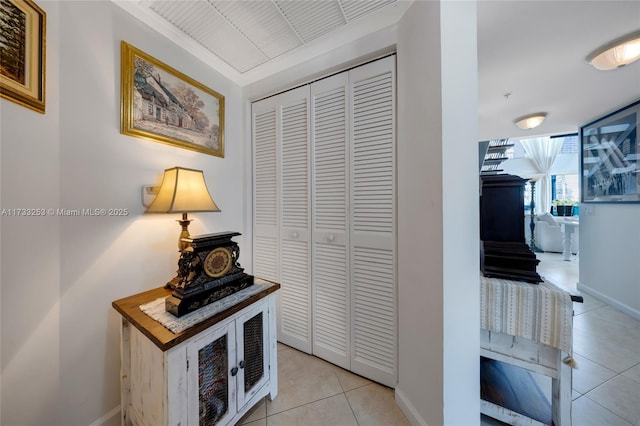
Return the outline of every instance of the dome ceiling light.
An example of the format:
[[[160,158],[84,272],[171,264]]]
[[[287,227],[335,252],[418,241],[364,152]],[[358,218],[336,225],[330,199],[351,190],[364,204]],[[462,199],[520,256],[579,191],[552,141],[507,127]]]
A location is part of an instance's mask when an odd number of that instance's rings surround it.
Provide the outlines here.
[[[538,113],[529,114],[518,118],[514,120],[514,124],[523,130],[527,130],[535,128],[539,126],[545,119],[548,113],[544,112],[536,112]]]
[[[599,70],[611,70],[619,68],[634,62],[640,58],[640,30],[639,30],[618,38],[598,48],[588,55],[585,60],[595,68]]]

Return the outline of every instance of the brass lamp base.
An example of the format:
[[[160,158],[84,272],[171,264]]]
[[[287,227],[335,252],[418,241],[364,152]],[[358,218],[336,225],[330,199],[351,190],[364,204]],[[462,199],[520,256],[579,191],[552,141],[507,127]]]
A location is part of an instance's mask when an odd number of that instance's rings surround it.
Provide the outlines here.
[[[188,227],[191,221],[187,218],[187,214],[185,211],[182,215],[182,220],[177,221],[180,225],[182,229],[178,240],[178,247],[180,252],[189,247],[189,243],[184,241],[183,242],[183,238],[189,238],[190,234],[188,230]]]

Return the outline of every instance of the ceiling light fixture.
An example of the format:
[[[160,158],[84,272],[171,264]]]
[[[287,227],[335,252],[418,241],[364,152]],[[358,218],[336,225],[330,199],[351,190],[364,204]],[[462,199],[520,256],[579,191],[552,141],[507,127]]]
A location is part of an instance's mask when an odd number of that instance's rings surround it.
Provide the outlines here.
[[[595,50],[584,59],[595,68],[599,70],[610,70],[622,67],[640,59],[640,30],[639,30],[618,38],[606,44]]]
[[[514,120],[514,124],[523,130],[527,130],[532,129],[539,126],[545,119],[548,113],[545,112],[539,112],[537,113],[529,114],[518,118]]]

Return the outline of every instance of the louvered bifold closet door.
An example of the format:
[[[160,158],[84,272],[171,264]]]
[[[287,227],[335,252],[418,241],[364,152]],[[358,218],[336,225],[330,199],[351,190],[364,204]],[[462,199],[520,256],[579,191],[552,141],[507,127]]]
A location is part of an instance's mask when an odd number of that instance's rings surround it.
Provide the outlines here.
[[[312,259],[313,319],[313,354],[346,369],[350,369],[350,308],[348,236],[348,176],[349,172],[348,153],[348,73],[346,72],[315,82],[311,86],[312,193]]]
[[[351,140],[351,208],[350,231],[352,331],[351,349],[352,355],[351,370],[388,386],[395,387],[397,379],[397,323],[395,189],[395,58],[393,56],[350,70],[350,88],[352,117]]]
[[[254,155],[254,201],[253,232],[254,236],[253,253],[254,253],[253,274],[258,277],[279,282],[279,245],[278,241],[279,227],[279,217],[278,213],[279,199],[277,191],[278,185],[278,173],[277,112],[277,98],[269,98],[252,104],[252,135]]]
[[[280,261],[279,324],[278,335],[281,342],[308,353],[312,352],[311,297],[311,192],[310,188],[309,85],[279,95],[280,163]]]

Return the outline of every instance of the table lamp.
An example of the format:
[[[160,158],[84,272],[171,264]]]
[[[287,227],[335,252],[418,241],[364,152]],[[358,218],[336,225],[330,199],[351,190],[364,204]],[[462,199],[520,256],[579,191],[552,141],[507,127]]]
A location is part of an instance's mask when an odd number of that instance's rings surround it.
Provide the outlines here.
[[[174,167],[169,169],[165,169],[161,185],[154,200],[148,207],[146,213],[182,213],[182,220],[177,220],[182,228],[178,241],[179,250],[182,251],[188,246],[187,242],[182,241],[183,238],[189,238],[188,226],[191,221],[187,216],[189,212],[219,212],[221,211],[212,198],[207,188],[204,178],[203,171],[179,167]]]

